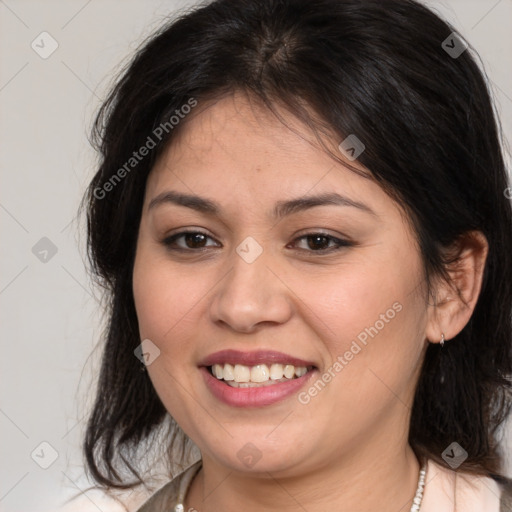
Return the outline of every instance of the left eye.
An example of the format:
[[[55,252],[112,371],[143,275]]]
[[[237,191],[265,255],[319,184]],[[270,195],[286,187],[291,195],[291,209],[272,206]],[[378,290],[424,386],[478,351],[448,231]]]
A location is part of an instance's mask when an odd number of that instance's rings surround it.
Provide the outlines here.
[[[322,233],[311,233],[295,239],[294,242],[301,241],[307,247],[299,247],[299,249],[317,252],[327,251],[340,249],[342,247],[348,247],[352,244],[346,240]]]

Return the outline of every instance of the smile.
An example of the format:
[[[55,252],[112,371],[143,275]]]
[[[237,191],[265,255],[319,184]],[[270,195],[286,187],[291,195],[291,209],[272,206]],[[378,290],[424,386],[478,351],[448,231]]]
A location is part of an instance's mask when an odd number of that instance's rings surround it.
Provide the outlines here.
[[[238,388],[258,387],[272,385],[282,382],[286,382],[303,376],[314,367],[299,366],[295,366],[291,364],[280,364],[278,363],[260,364],[253,366],[249,366],[241,364],[233,364],[225,363],[223,364],[215,364],[209,367],[210,373],[219,380],[223,381],[230,386]]]

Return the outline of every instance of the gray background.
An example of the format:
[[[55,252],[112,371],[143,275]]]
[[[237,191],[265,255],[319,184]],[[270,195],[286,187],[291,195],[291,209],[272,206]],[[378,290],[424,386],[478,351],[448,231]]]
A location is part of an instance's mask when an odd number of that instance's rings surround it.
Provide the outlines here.
[[[87,183],[94,172],[95,156],[88,144],[87,135],[94,113],[114,76],[142,39],[160,24],[166,15],[192,2],[145,0],[66,0],[56,1],[0,0],[0,165],[1,169],[0,218],[2,237],[0,284],[0,316],[2,335],[0,426],[2,432],[0,482],[0,511],[24,512],[56,510],[63,499],[88,486],[83,474],[80,445],[84,417],[91,402],[99,351],[96,347],[102,327],[98,295],[92,288],[85,267],[83,227],[76,219],[77,207]],[[509,23],[512,18],[512,0],[446,0],[427,2],[453,23],[479,52],[491,80],[506,137],[512,133],[512,36]],[[70,510],[113,511],[118,509],[97,493],[89,492]],[[46,30],[58,44],[58,49],[45,60],[30,46],[34,39],[40,52],[49,51],[51,40],[46,38],[43,49],[39,34]],[[146,496],[131,494],[132,508]],[[46,470],[39,466],[49,464],[56,454],[57,458]]]

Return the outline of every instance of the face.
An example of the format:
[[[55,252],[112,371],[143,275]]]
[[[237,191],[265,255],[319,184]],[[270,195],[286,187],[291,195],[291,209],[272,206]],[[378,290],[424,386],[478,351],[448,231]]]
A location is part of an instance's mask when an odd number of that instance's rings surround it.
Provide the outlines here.
[[[156,164],[148,179],[133,274],[133,289],[142,340],[150,340],[154,358],[148,368],[150,378],[165,407],[210,462],[239,471],[270,471],[282,475],[317,470],[324,465],[343,463],[404,448],[414,388],[426,343],[427,312],[421,260],[413,233],[400,209],[374,181],[347,169],[313,144],[314,136],[299,121],[284,113],[288,127],[268,112],[237,94],[220,100],[187,120],[178,136]],[[198,197],[207,201],[178,201],[178,194]],[[331,195],[331,203],[303,199]]]

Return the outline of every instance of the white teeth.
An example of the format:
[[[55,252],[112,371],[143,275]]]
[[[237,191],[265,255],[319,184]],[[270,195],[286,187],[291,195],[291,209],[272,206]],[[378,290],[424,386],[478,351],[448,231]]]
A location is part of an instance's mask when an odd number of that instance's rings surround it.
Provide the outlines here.
[[[223,366],[219,364],[215,364],[214,366],[213,364],[212,371],[213,373],[216,378],[221,379],[223,378]]]
[[[234,372],[233,370],[234,378],[235,382],[241,383],[242,382],[249,382],[250,380],[251,375],[251,371],[249,367],[244,365],[236,364],[234,367]]]
[[[285,381],[295,378],[299,378],[303,376],[308,372],[308,368],[304,367],[295,367],[294,365],[270,364],[272,365],[262,364],[256,365],[252,367],[240,364],[232,365],[227,363],[223,365],[215,363],[212,367],[212,373],[217,379],[225,381],[233,387],[254,387],[260,385],[267,385]]]
[[[270,375],[268,366],[264,364],[261,365],[253,366],[250,372],[250,379],[252,382],[259,383],[264,382],[268,380]]]
[[[223,379],[226,381],[233,381],[234,379],[234,369],[232,365],[230,364],[225,364],[223,370]]]
[[[307,368],[303,367],[298,367],[296,368],[295,369],[295,375],[296,377],[300,377],[306,374],[307,372]]]
[[[284,376],[289,379],[293,378],[295,374],[295,367],[292,365],[286,365],[284,368]]]
[[[283,369],[283,365],[281,364],[272,364],[270,368],[270,378],[273,380],[278,380],[282,379],[284,374]]]
[[[283,378],[279,380],[268,380],[262,383],[252,383],[254,382],[239,383],[232,381],[227,382],[225,383],[231,387],[243,388],[271,386],[280,382],[288,382],[290,379]]]

